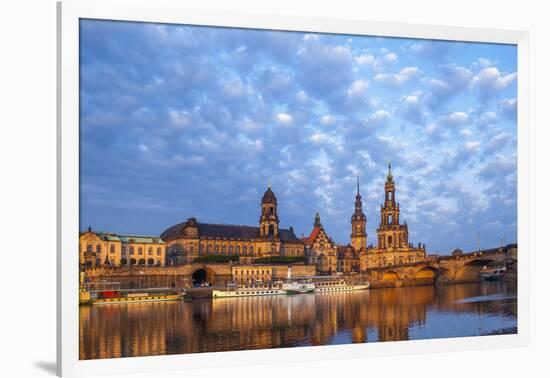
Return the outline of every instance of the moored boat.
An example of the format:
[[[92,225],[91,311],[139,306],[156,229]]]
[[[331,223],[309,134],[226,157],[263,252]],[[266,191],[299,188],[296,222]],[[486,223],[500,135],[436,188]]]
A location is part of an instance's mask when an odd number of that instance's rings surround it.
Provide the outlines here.
[[[341,278],[333,279],[322,279],[315,282],[315,293],[338,292],[348,291],[363,290],[368,289],[370,285],[368,281],[364,283],[349,284],[343,279]]]
[[[185,296],[185,292],[183,290],[170,288],[150,288],[148,289],[128,289],[106,290],[80,290],[79,301],[81,305],[113,304],[151,302],[166,301],[180,300]]]
[[[504,266],[499,266],[497,267],[485,267],[481,270],[480,275],[483,280],[488,281],[496,281],[501,280],[506,272],[506,267]]]
[[[214,289],[212,292],[212,297],[215,298],[241,297],[246,296],[256,296],[279,295],[286,294],[286,291],[282,289],[282,285],[278,283],[261,283],[245,285],[239,285],[231,283],[227,285],[225,289]]]
[[[288,281],[290,282],[283,283],[282,287],[284,291],[288,294],[301,294],[314,292],[315,288],[315,284],[313,282],[305,281]]]

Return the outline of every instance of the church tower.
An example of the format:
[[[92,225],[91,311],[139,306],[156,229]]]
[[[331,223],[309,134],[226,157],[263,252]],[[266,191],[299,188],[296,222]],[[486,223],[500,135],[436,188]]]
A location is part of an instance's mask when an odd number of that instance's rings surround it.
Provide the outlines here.
[[[264,194],[262,198],[261,205],[261,214],[259,222],[260,224],[260,236],[266,238],[279,238],[279,220],[277,212],[277,200],[269,185],[268,188]]]
[[[351,225],[352,229],[351,236],[351,244],[354,248],[356,250],[366,249],[367,241],[366,224],[367,220],[365,215],[362,210],[362,202],[360,193],[359,188],[359,180],[357,180],[357,192],[355,198],[355,211],[351,218]]]
[[[395,185],[391,168],[391,164],[389,164],[385,185],[385,198],[384,203],[381,207],[381,218],[380,225],[377,231],[378,235],[378,247],[384,249],[394,249],[408,246],[408,229],[407,224],[401,225],[399,218],[400,211],[399,206],[395,199]]]

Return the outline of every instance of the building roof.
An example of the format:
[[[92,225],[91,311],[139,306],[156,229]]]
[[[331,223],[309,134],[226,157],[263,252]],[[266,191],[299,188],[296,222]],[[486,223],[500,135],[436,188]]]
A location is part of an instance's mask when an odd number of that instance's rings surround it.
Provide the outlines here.
[[[319,234],[321,230],[321,227],[319,226],[315,226],[309,236],[301,239],[306,245],[312,245]]]
[[[163,240],[158,237],[151,236],[135,235],[123,235],[111,233],[103,232],[99,232],[91,231],[104,240],[111,241],[119,241],[123,243],[129,243],[152,244],[164,244]]]
[[[187,221],[180,223],[170,227],[163,232],[160,237],[166,241],[180,238],[185,236],[184,229],[189,226],[193,227],[197,227],[199,236],[203,237],[233,239],[256,239],[260,237],[260,231],[259,227],[256,227],[244,225],[220,224],[201,223],[192,218],[194,223],[193,226],[189,223],[191,219]],[[297,238],[293,231],[289,229],[279,229],[280,240],[284,242],[294,242],[301,243],[301,239]]]
[[[268,187],[262,198],[262,203],[272,203],[276,204],[277,202],[274,192],[271,189],[271,187]]]

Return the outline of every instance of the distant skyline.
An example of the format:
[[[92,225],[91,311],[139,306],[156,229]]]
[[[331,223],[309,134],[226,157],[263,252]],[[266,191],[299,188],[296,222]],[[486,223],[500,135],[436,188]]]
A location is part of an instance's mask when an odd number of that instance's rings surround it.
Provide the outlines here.
[[[205,27],[81,19],[80,34],[80,159],[81,172],[80,227],[125,234],[159,235],[165,228],[194,216],[199,222],[257,225],[260,214],[260,199],[269,182],[278,199],[281,227],[293,226],[297,236],[310,234],[317,211],[328,234],[339,244],[349,244],[357,177],[360,181],[369,243],[375,244],[387,166],[391,162],[402,220],[408,222],[411,243],[425,243],[428,253],[448,253],[457,247],[467,251],[477,249],[478,235],[483,249],[517,241],[517,48],[513,45]]]

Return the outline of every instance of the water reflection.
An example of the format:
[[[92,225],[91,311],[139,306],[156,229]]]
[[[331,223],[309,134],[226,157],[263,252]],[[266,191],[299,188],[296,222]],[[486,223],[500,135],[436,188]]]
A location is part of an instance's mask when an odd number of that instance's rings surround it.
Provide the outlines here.
[[[515,332],[517,321],[516,283],[493,282],[480,284],[467,284],[438,287],[429,286],[368,290],[344,293],[330,293],[287,296],[233,298],[184,302],[169,302],[88,306],[80,308],[80,359],[91,359],[187,353],[355,343],[481,335],[495,333]]]

